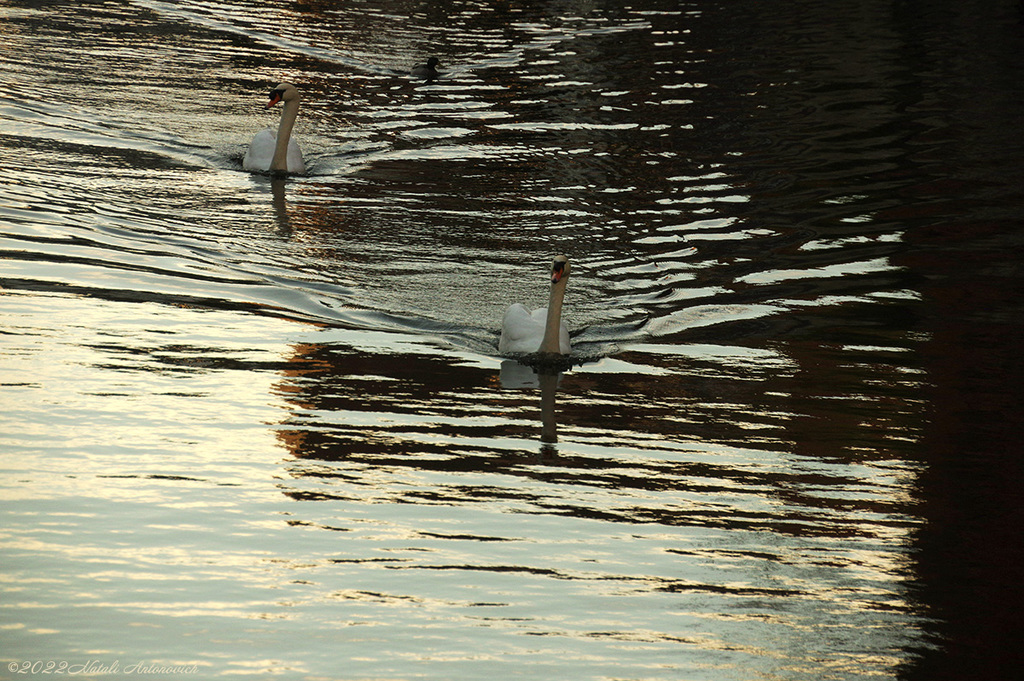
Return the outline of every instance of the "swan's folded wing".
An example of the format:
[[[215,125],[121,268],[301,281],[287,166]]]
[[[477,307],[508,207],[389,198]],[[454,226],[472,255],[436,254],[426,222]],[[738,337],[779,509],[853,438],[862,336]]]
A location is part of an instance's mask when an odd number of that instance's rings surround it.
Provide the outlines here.
[[[247,151],[243,160],[243,168],[249,170],[268,170],[273,157],[276,140],[276,132],[270,128],[266,128],[255,135]]]
[[[305,173],[305,165],[301,150],[297,142],[293,138],[289,140],[286,159],[288,171],[294,173]]]
[[[559,332],[559,340],[560,350],[562,354],[570,354],[572,349],[568,330],[565,324],[561,322]]]
[[[537,310],[532,313],[522,304],[517,303],[510,306],[505,313],[502,324],[502,330],[498,348],[500,353],[535,352],[539,347],[540,341],[543,336],[545,310]]]

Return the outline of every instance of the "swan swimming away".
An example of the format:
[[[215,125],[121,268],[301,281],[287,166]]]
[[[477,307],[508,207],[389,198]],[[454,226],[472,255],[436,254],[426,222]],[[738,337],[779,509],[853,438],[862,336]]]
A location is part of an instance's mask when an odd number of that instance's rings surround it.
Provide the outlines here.
[[[284,106],[277,132],[268,127],[255,135],[243,160],[243,168],[252,171],[260,171],[304,173],[305,167],[301,151],[298,144],[291,136],[298,112],[300,99],[298,90],[290,83],[281,83],[269,93],[270,99],[267,108],[273,107],[278,101],[284,101]]]
[[[571,348],[568,331],[561,319],[561,312],[570,268],[567,256],[559,255],[552,261],[551,284],[548,306],[531,312],[524,306],[518,303],[512,304],[504,315],[498,348],[500,353],[525,353],[570,354]]]

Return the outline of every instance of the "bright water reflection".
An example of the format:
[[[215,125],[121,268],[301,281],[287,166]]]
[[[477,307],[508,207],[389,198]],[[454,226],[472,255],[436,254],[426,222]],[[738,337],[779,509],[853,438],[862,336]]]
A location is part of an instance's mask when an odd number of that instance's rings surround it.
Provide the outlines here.
[[[1021,366],[1002,340],[1019,332],[1018,270],[1021,143],[1000,133],[1015,121],[1019,38],[1005,9],[978,11],[969,27],[930,11],[913,15],[880,2],[841,11],[814,3],[760,3],[738,10],[713,3],[400,3],[167,3],[146,0],[79,5],[0,4],[1,60],[12,81],[0,96],[0,257],[2,474],[2,674],[28,659],[198,665],[202,677],[273,673],[292,678],[826,679],[939,678],[1005,668],[1009,612],[996,596],[1015,582],[1011,504],[1014,468],[1000,456],[1014,427],[1014,394],[1000,382]],[[566,311],[578,366],[560,376],[540,376],[496,355],[497,325],[507,304],[544,299],[544,266],[555,251],[574,259]],[[244,145],[277,114],[261,109],[267,85],[293,80],[305,95],[297,129],[311,173],[285,180],[241,172]],[[426,85],[403,74],[428,53],[440,56],[444,77]],[[957,47],[988,25],[985,71]]]
[[[780,366],[770,355],[710,347],[688,349],[694,368],[671,370],[645,365],[643,352],[564,376],[556,409],[562,442],[538,450],[539,412],[536,392],[503,389],[495,360],[437,350],[419,340],[372,332],[303,331],[291,322],[139,304],[126,321],[120,305],[52,295],[42,311],[29,296],[8,298],[8,318],[20,341],[9,346],[8,394],[21,406],[5,413],[5,433],[18,424],[37,424],[6,443],[10,506],[5,524],[13,640],[26,647],[57,638],[80,656],[125,658],[144,648],[162,662],[195,661],[211,674],[248,668],[244,651],[256,644],[265,653],[256,666],[317,674],[344,658],[354,665],[352,679],[430,661],[454,676],[478,677],[481,669],[525,666],[583,678],[635,674],[651,677],[744,678],[749,673],[814,676],[800,656],[768,654],[780,646],[820,653],[818,628],[826,621],[834,644],[888,652],[880,664],[895,664],[909,616],[898,577],[906,568],[902,547],[913,521],[902,512],[914,471],[897,462],[865,461],[857,466],[688,436],[686,430],[716,407],[702,398],[658,397],[672,381],[731,380],[707,375],[717,361],[749,377]],[[792,416],[730,403],[734,426],[771,433]],[[838,676],[859,675],[865,660],[857,655],[831,659]],[[644,391],[628,400],[609,396],[624,381]],[[110,639],[110,613],[126,637],[125,648]],[[50,319],[76,318],[54,338]],[[223,644],[202,643],[242,626]],[[610,422],[598,406],[611,403],[618,412]]]

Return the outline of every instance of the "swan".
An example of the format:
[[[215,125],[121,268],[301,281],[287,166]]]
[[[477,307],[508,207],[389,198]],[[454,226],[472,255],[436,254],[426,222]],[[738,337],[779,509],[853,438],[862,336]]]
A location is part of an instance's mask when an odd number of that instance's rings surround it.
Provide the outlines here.
[[[277,132],[268,127],[255,135],[243,160],[243,168],[252,171],[264,171],[298,173],[305,173],[305,167],[301,151],[298,144],[291,136],[298,112],[300,99],[298,90],[290,83],[281,83],[269,93],[270,100],[266,108],[270,108],[280,101],[285,102]]]
[[[571,349],[568,331],[561,319],[561,313],[570,267],[567,256],[559,255],[554,258],[551,274],[551,285],[548,306],[530,312],[523,304],[515,303],[509,307],[504,315],[498,349],[501,354],[520,353],[569,354]]]
[[[438,58],[434,57],[430,57],[425,64],[419,64],[412,69],[411,73],[412,77],[423,78],[429,81],[436,79],[440,75],[436,68],[436,66],[440,63]]]

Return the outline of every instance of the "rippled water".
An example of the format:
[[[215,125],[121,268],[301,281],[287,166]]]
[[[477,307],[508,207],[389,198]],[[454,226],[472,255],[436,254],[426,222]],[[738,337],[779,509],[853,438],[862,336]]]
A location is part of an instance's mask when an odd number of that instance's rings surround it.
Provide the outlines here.
[[[0,300],[1,678],[41,676],[48,661],[80,674],[325,679],[1008,679],[1021,669],[1015,634],[1021,569],[1019,479],[1024,167],[1020,17],[1014,3],[609,2],[114,2],[0,2],[0,162]],[[549,257],[562,251],[573,261],[564,317],[574,338],[573,369],[545,376],[496,353],[501,313],[510,302],[543,303]],[[280,115],[264,109],[268,89],[287,80],[304,94],[296,131],[309,173],[281,179],[242,171],[241,158],[252,135]],[[429,84],[405,76],[412,64],[438,55],[443,77]]]

